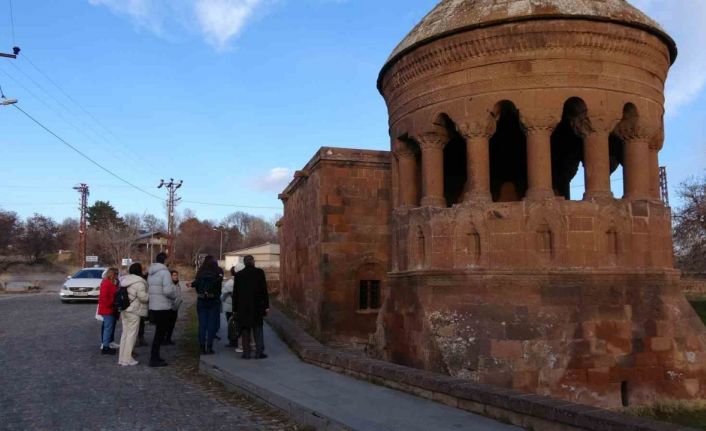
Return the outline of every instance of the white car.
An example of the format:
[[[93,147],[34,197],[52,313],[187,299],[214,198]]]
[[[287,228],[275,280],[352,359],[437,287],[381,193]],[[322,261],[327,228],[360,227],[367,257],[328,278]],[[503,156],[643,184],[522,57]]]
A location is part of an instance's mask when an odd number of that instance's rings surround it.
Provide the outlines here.
[[[101,267],[85,268],[80,270],[72,276],[67,277],[67,279],[60,291],[60,300],[65,303],[77,300],[89,300],[98,301],[100,290],[100,286],[104,274],[107,268]]]

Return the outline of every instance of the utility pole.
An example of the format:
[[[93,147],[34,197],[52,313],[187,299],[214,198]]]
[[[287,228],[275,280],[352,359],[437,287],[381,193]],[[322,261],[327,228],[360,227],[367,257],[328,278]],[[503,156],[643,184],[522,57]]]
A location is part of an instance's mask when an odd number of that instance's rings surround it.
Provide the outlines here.
[[[183,181],[175,182],[173,178],[170,178],[169,182],[165,182],[165,180],[161,179],[158,188],[165,187],[168,191],[167,211],[168,219],[168,255],[173,258],[174,252],[175,227],[174,224],[174,212],[176,204],[181,198],[176,197],[176,191],[183,185]]]
[[[219,231],[220,233],[220,247],[219,260],[223,260],[223,236],[224,230],[223,226],[218,226],[220,227],[214,227],[213,230],[215,231]]]
[[[660,185],[661,199],[668,208],[670,206],[669,199],[668,183],[667,176],[667,171],[666,167],[660,167]]]
[[[78,254],[80,265],[85,267],[86,253],[87,215],[88,204],[89,188],[87,184],[83,183],[72,188],[80,193],[80,204],[79,208],[80,212],[79,241],[79,249]]]

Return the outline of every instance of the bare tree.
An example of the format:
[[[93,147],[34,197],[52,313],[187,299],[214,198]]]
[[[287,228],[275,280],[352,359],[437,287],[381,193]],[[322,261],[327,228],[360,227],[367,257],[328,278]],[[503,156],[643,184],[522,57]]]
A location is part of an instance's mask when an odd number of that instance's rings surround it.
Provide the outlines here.
[[[20,251],[33,262],[37,262],[45,255],[50,252],[54,251],[57,243],[58,227],[56,223],[50,218],[35,213],[32,217],[28,218],[22,225],[20,234],[17,239],[17,246]]]
[[[57,245],[60,250],[75,250],[78,248],[79,232],[79,221],[74,218],[67,218],[58,226]]]
[[[214,226],[212,222],[208,221],[200,221],[198,218],[192,217],[183,221],[179,226],[177,237],[176,258],[185,263],[192,264],[196,263],[200,254],[217,254],[219,249],[220,233],[214,230]]]
[[[144,214],[142,217],[142,221],[141,225],[143,230],[147,232],[166,232],[167,228],[165,220],[160,219],[155,216],[151,214]]]
[[[0,210],[0,253],[6,252],[13,242],[21,227],[20,221],[16,213],[7,211]]]
[[[107,259],[108,263],[119,264],[123,258],[131,258],[133,247],[135,240],[139,233],[140,221],[140,216],[134,217],[126,216],[124,220],[111,222],[104,225],[102,229],[96,233],[96,240],[100,241],[104,248],[104,255]]]
[[[691,179],[681,184],[678,192],[684,203],[674,215],[674,229],[675,251],[678,265],[684,270],[702,272],[706,271],[706,177],[695,179]]]

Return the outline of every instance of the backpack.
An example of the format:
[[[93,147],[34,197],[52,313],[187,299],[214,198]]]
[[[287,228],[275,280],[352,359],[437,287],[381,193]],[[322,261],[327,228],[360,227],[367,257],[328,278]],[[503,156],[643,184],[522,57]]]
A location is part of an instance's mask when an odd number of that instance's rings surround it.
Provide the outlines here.
[[[209,277],[197,279],[196,292],[204,299],[215,299],[220,297],[221,280],[216,278],[216,279]]]
[[[128,291],[127,286],[122,286],[121,284],[116,292],[114,299],[114,309],[119,313],[126,310],[130,307],[132,301],[130,300]]]

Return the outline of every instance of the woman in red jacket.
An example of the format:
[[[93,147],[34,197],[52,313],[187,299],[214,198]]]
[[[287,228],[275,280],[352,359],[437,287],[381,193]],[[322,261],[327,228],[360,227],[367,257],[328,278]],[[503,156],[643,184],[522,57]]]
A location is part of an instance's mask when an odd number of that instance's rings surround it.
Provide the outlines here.
[[[118,270],[115,268],[109,268],[105,273],[100,286],[100,290],[98,306],[98,314],[103,317],[102,344],[103,342],[102,354],[114,354],[117,352],[110,347],[111,338],[116,322],[116,317],[114,307],[114,300],[117,290]]]

